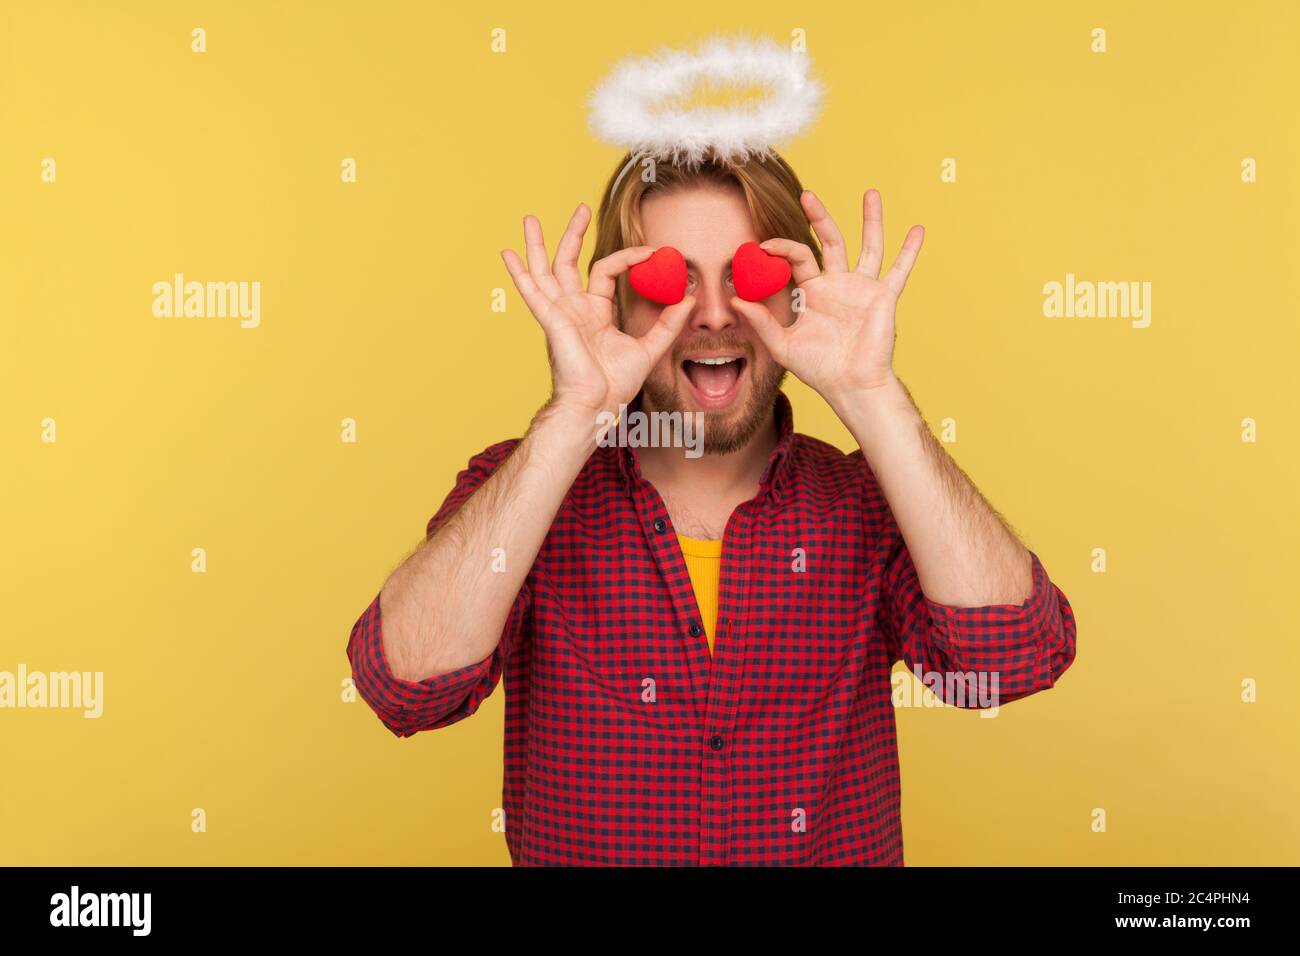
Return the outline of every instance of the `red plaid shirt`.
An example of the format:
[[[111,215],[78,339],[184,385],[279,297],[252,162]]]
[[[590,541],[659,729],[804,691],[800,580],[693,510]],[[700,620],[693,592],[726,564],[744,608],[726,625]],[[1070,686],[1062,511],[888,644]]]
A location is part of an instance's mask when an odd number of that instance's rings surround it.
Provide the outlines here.
[[[1071,607],[1032,551],[1033,592],[1024,603],[959,609],[926,598],[891,511],[863,457],[794,432],[790,404],[783,394],[776,405],[781,438],[762,476],[759,493],[732,513],[724,537],[714,655],[710,655],[688,573],[665,505],[628,448],[598,448],[567,495],[515,602],[496,652],[480,663],[416,683],[393,677],[383,651],[378,594],[352,629],[347,648],[358,693],[399,737],[448,725],[472,715],[503,676],[506,698],[503,801],[507,845],[515,865],[768,865],[903,864],[900,783],[891,678],[894,662],[941,675],[996,675],[999,704],[1051,687],[1074,658],[1076,629]],[[430,535],[473,493],[518,443],[511,439],[474,456],[427,527]],[[945,679],[933,688],[957,706],[988,706],[988,699]]]

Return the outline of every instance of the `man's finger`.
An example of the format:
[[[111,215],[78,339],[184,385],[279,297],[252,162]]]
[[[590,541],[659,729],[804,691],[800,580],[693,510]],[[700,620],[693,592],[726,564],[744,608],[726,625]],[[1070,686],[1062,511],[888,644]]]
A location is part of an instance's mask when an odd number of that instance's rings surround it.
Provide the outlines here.
[[[560,287],[550,271],[541,224],[535,216],[527,215],[523,219],[528,272],[539,289],[552,300],[560,295]]]
[[[877,190],[871,189],[865,194],[863,202],[863,229],[861,254],[856,271],[866,274],[873,278],[878,278],[883,259],[884,243],[882,198]]]
[[[504,263],[522,298],[537,321],[542,325],[542,317],[547,314],[552,300],[539,290],[525,264],[513,250],[506,249],[501,252]]]
[[[826,273],[848,272],[847,252],[842,235],[830,214],[817,196],[810,190],[805,190],[801,197],[802,204],[811,225],[821,244]]]
[[[777,321],[763,302],[750,302],[734,295],[730,301],[733,308],[747,319],[761,340],[778,364],[784,365],[788,330]]]
[[[592,266],[588,290],[592,294],[598,295],[613,300],[618,276],[625,272],[632,266],[653,254],[654,247],[642,245],[619,250],[600,260]]]
[[[554,275],[562,290],[567,293],[577,293],[582,291],[582,281],[578,266],[578,257],[581,250],[583,238],[591,216],[590,210],[585,203],[580,203],[571,217],[558,246],[552,269]]]
[[[914,265],[922,245],[924,237],[924,227],[915,224],[909,231],[902,248],[894,263],[884,277],[884,283],[892,289],[896,295],[901,294],[907,279]]]
[[[687,295],[681,302],[663,308],[657,321],[640,339],[649,357],[652,366],[656,364],[668,350],[681,332],[696,302],[694,295]]]
[[[821,275],[821,270],[811,249],[807,244],[783,238],[773,238],[760,243],[760,248],[769,253],[783,257],[791,264],[792,276],[797,285]]]

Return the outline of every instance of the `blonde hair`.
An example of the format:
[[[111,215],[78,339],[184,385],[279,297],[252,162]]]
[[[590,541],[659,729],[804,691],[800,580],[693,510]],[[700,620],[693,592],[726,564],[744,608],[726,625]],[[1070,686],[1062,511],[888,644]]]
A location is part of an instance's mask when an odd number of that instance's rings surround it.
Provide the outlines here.
[[[803,188],[795,172],[774,150],[765,156],[736,162],[723,160],[710,153],[700,164],[674,164],[661,162],[648,167],[654,175],[644,178],[639,168],[634,167],[631,152],[621,159],[606,187],[596,218],[596,242],[588,273],[595,262],[623,248],[643,244],[644,238],[641,223],[641,202],[646,196],[695,187],[713,187],[736,190],[745,200],[759,240],[779,237],[805,243],[810,247],[819,267],[823,266],[822,252],[800,203]],[[619,315],[624,314],[627,306],[628,287],[625,274],[619,277],[617,303]]]

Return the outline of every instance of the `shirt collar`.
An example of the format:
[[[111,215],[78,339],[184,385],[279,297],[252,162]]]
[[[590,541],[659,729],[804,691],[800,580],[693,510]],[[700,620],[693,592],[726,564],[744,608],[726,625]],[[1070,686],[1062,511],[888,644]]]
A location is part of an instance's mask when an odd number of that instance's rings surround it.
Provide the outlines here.
[[[793,415],[792,405],[783,391],[778,391],[774,404],[774,412],[778,433],[778,440],[761,475],[759,497],[768,491],[777,502],[781,501],[789,486],[792,468],[790,461],[794,440]],[[626,484],[629,493],[643,480],[635,448],[629,446],[615,447],[620,473]],[[640,396],[629,407],[629,411],[639,408]]]

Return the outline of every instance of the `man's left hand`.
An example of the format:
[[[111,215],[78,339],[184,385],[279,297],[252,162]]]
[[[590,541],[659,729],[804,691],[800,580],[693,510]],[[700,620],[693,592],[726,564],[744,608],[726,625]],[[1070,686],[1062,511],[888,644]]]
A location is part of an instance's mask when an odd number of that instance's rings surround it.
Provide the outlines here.
[[[892,359],[895,335],[895,308],[925,238],[923,226],[913,225],[898,256],[884,276],[880,276],[884,246],[882,203],[879,192],[873,189],[864,194],[862,251],[855,269],[850,270],[844,238],[823,204],[810,190],[803,193],[800,200],[822,247],[825,270],[819,268],[811,249],[806,244],[782,238],[773,238],[759,244],[766,252],[787,258],[802,301],[797,303],[794,323],[784,327],[764,304],[732,297],[732,307],[747,317],[777,363],[793,372],[835,407],[851,396],[861,396],[894,382]]]

